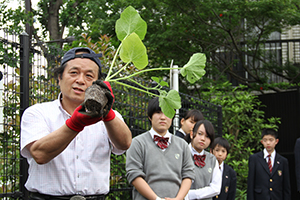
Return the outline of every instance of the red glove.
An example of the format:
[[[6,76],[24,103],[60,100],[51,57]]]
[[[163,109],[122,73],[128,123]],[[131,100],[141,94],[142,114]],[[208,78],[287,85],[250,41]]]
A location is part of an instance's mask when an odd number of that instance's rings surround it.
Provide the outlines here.
[[[105,92],[105,94],[108,100],[107,104],[104,107],[104,108],[107,112],[103,114],[103,121],[105,122],[113,120],[115,117],[115,113],[112,109],[112,106],[114,102],[115,98],[113,94],[111,86],[109,82],[105,81],[98,80],[92,83],[95,84],[96,84],[103,88],[107,90],[107,92]]]
[[[74,110],[74,111],[72,115],[69,119],[66,120],[66,125],[71,129],[78,132],[82,131],[84,128],[84,127],[89,125],[94,124],[102,119],[102,117],[92,117],[85,114],[85,108],[81,105]]]

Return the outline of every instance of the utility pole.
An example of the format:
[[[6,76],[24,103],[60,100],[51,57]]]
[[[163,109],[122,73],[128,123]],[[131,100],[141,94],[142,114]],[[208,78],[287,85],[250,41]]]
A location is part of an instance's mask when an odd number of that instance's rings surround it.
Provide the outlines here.
[[[33,32],[33,27],[28,23],[26,23],[25,28],[25,30],[29,37],[29,40],[30,44],[28,45],[31,45],[32,34]],[[32,12],[31,1],[32,0],[25,0],[25,8],[27,13]]]

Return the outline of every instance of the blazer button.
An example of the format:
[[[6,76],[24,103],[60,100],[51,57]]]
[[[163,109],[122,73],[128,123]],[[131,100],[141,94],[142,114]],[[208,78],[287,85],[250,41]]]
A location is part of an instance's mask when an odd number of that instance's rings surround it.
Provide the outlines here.
[[[218,195],[216,197],[218,200]]]
[[[270,182],[272,182],[272,179],[270,179]]]
[[[270,188],[270,191],[272,191],[272,188]]]

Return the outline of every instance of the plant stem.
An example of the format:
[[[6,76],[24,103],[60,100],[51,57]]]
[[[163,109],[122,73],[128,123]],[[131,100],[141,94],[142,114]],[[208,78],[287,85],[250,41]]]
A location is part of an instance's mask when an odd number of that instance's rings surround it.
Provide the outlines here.
[[[122,45],[122,44],[121,42],[116,52],[115,51],[115,55],[112,62],[108,73],[105,79],[105,81],[111,80],[110,79],[110,75],[112,71],[112,69],[118,54]]]
[[[138,85],[146,90],[158,90],[156,89],[160,86],[159,85],[155,85],[157,86],[150,88],[151,87],[147,87],[143,85],[132,79],[129,79],[130,81]]]
[[[128,66],[130,62],[129,62],[118,71],[110,77],[109,77],[107,81],[108,81],[112,78],[117,75]]]
[[[173,68],[155,68],[153,69],[148,69],[137,72],[126,77],[124,77],[118,78],[113,80],[116,81],[127,79],[131,77],[135,76],[139,74],[151,71],[166,70],[175,69]],[[178,68],[176,69],[180,69],[182,68]]]
[[[125,86],[129,88],[131,88],[138,91],[148,94],[153,96],[160,97],[160,95],[155,94],[145,90],[143,90],[139,88],[129,85],[128,84],[113,80],[110,81],[117,83],[115,84],[117,84]]]

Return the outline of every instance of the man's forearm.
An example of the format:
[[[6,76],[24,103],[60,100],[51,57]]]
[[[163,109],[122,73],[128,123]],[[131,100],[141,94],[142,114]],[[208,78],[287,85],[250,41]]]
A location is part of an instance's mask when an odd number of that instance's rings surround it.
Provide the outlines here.
[[[116,148],[122,150],[126,150],[130,147],[132,139],[131,131],[130,130],[126,124],[126,123],[121,120],[120,118],[116,117],[113,120],[106,122],[105,123],[109,137]]]
[[[55,131],[36,141],[28,145],[27,146],[32,156],[38,164],[44,164],[49,162],[63,151],[76,136],[78,133],[74,131],[69,128],[64,124],[63,126]]]

